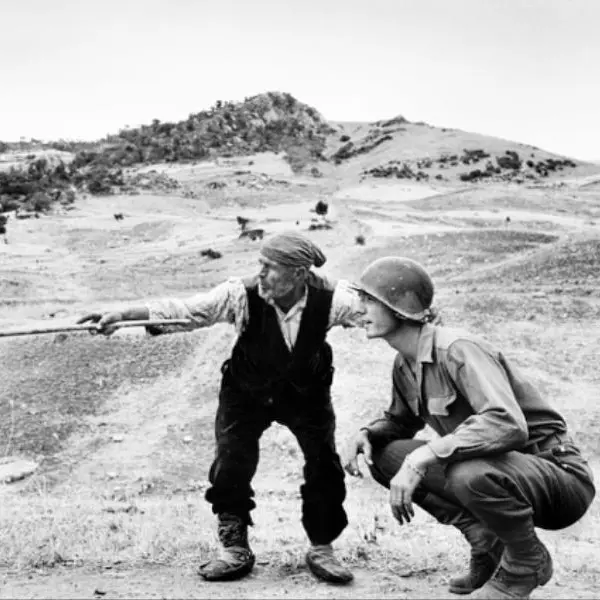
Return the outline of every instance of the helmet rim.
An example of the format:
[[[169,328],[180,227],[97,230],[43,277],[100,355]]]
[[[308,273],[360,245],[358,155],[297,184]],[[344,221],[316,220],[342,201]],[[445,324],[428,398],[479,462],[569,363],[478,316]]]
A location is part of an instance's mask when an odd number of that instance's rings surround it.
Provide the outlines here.
[[[379,301],[394,313],[402,318],[419,322],[426,322],[431,314],[430,308],[433,300],[434,286],[430,276],[424,268],[417,262],[409,258],[396,256],[388,256],[377,259],[368,265],[361,275],[359,282],[351,286],[357,291],[365,293]],[[412,312],[399,304],[409,304],[409,308],[423,307],[420,311]]]

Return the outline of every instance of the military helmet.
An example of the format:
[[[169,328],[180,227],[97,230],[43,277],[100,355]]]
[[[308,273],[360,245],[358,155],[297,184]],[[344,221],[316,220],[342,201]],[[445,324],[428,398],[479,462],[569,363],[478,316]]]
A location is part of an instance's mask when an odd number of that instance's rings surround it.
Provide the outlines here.
[[[432,303],[434,294],[434,286],[430,277],[423,267],[415,261],[404,257],[389,256],[380,258],[371,263],[362,273],[359,283],[354,286],[358,291],[363,292],[375,298],[399,315],[407,319],[422,322],[428,321],[430,316],[430,307]]]

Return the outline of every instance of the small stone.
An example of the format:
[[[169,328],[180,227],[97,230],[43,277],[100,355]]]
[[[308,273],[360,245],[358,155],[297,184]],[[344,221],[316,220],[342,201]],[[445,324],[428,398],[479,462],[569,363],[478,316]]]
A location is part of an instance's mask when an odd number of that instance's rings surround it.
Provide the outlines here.
[[[193,440],[192,436],[185,436],[182,441],[186,444],[188,444],[192,442]]]
[[[15,457],[5,457],[0,463],[0,483],[9,483],[21,480],[35,472],[38,467],[38,463],[32,461],[14,458]]]
[[[113,442],[119,443],[123,441],[124,440],[124,436],[120,434],[113,434],[111,438]]]

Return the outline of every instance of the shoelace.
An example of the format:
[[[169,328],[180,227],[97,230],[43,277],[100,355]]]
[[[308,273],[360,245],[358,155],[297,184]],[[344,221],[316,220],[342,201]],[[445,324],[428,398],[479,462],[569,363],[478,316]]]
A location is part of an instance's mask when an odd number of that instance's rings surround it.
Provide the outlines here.
[[[228,564],[234,563],[244,559],[248,551],[242,548],[226,547],[220,547],[218,552],[217,559],[222,561]]]
[[[326,546],[313,546],[310,551],[311,555],[326,558],[334,558],[333,548]]]

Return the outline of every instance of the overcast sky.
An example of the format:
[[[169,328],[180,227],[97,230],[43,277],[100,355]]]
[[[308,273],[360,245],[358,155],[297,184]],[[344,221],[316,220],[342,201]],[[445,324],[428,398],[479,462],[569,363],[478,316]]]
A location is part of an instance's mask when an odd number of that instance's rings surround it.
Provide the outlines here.
[[[0,140],[17,140],[21,137],[93,139],[153,120],[178,120],[211,106],[217,99],[238,101],[263,91],[284,91],[315,107],[329,120],[370,121],[402,115],[411,120],[499,136],[579,158],[600,159],[600,0],[0,0]]]

